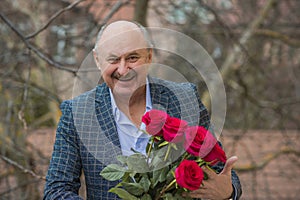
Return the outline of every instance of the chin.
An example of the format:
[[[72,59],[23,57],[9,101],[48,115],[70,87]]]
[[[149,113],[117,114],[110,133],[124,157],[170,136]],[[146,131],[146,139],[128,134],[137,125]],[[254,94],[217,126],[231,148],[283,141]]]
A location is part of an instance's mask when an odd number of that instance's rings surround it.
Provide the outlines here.
[[[135,92],[136,88],[137,87],[123,87],[115,86],[113,90],[113,93],[119,96],[125,97],[129,97]]]

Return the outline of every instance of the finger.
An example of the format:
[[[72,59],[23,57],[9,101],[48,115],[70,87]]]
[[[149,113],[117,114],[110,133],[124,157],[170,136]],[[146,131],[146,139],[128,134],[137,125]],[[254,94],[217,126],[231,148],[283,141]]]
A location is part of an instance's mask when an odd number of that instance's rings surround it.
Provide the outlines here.
[[[203,173],[204,171],[210,179],[211,178],[217,175],[216,174],[212,169],[211,169],[206,166],[202,166]]]
[[[211,184],[212,184],[210,180],[212,179],[210,178],[211,179],[203,180],[199,189],[203,189],[210,188]]]
[[[207,192],[203,189],[198,189],[198,190],[187,192],[182,193],[182,196],[185,197],[198,198],[202,198],[206,193]]]
[[[233,167],[235,162],[239,159],[238,158],[237,156],[233,156],[228,159],[227,160],[223,169],[221,173],[219,174],[223,174],[230,175],[231,173],[231,171]]]

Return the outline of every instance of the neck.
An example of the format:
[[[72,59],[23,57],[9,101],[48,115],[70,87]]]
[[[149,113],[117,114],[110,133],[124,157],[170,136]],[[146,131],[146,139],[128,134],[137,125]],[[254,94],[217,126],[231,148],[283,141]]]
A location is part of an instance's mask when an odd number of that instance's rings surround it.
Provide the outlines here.
[[[116,95],[118,94],[114,94],[114,98],[117,106],[138,128],[141,122],[141,118],[145,111],[146,105],[146,86],[144,86],[137,90],[131,95],[126,96],[128,97],[120,96]]]
[[[117,105],[119,109],[122,108],[126,107],[128,108],[133,107],[140,104],[141,102],[145,102],[146,100],[146,86],[142,86],[144,87],[141,87],[134,92],[130,94],[125,96],[126,95],[120,95],[113,93],[114,98]]]

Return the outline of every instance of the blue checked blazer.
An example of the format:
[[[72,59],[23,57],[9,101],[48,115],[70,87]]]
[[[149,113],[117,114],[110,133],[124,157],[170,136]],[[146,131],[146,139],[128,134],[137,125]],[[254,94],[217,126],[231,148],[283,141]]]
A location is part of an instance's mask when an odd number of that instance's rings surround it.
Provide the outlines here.
[[[118,199],[116,195],[108,192],[110,188],[115,186],[118,182],[111,182],[107,181],[100,176],[101,171],[107,164],[116,163],[115,157],[121,154],[120,144],[118,137],[116,125],[112,111],[109,89],[105,83],[98,86],[92,90],[70,100],[64,101],[61,105],[62,115],[57,128],[56,137],[52,156],[47,174],[44,192],[44,199],[83,199],[78,196],[78,191],[81,185],[80,180],[81,173],[83,172],[85,177],[87,197],[89,200],[100,199],[107,200]],[[150,91],[153,108],[164,110],[171,116],[180,118],[188,121],[189,125],[201,125],[210,128],[210,120],[207,110],[201,102],[195,85],[188,83],[176,83],[149,77]],[[241,194],[241,186],[238,178],[234,171],[232,171],[232,182],[235,189],[235,199],[239,198]],[[218,166],[217,170],[221,171],[223,166]]]

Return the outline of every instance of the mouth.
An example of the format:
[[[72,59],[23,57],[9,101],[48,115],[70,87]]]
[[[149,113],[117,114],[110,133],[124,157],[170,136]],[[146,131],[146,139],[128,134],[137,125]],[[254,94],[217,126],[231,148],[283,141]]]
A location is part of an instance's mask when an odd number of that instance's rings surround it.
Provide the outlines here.
[[[128,73],[122,76],[120,75],[116,72],[115,71],[112,75],[112,77],[120,81],[129,81],[136,77],[137,74],[136,71],[132,70],[131,69]]]

